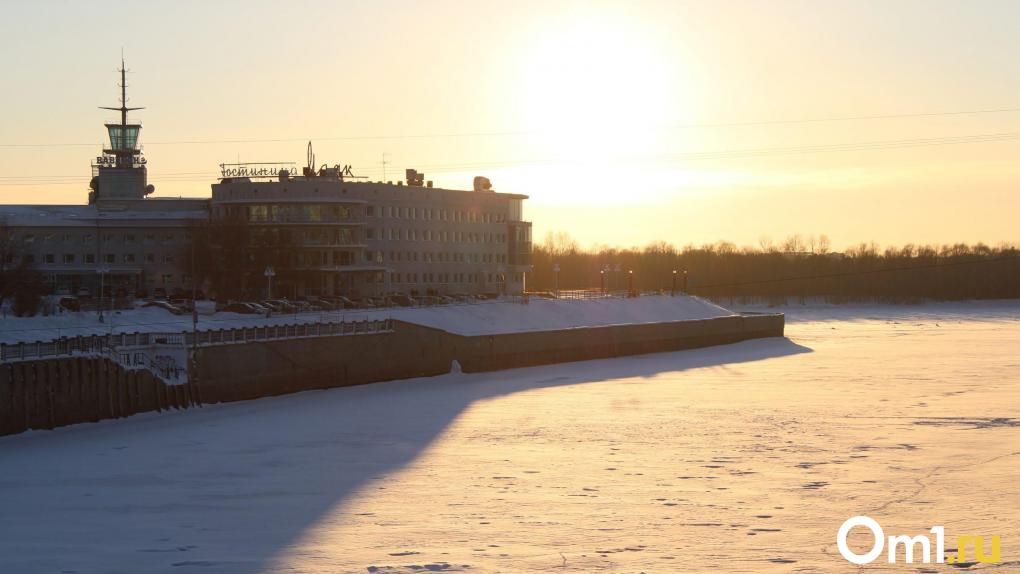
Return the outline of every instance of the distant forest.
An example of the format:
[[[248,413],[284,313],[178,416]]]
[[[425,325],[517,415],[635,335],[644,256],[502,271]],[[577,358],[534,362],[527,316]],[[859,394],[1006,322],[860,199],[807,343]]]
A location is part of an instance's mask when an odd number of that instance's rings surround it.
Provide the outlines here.
[[[838,253],[831,250],[826,236],[804,238],[794,235],[777,244],[763,239],[758,246],[740,248],[729,242],[679,248],[661,241],[642,248],[621,249],[606,247],[582,249],[566,234],[549,234],[544,243],[534,245],[534,271],[528,275],[528,291],[593,289],[670,292],[675,287],[682,292],[685,269],[688,292],[718,300],[783,302],[818,298],[835,303],[861,301],[906,302],[944,300],[1020,298],[1020,250],[1014,245],[959,244],[938,246],[921,245],[881,248],[873,243],[863,243]]]

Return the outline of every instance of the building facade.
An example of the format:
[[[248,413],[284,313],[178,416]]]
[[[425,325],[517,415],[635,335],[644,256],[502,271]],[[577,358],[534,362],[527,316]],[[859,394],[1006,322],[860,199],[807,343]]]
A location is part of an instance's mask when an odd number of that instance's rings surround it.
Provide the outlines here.
[[[12,246],[9,266],[25,262],[40,271],[46,284],[57,292],[153,293],[158,290],[188,292],[195,288],[215,294],[217,288],[195,271],[196,251],[217,249],[207,239],[220,229],[238,232],[234,249],[221,253],[227,267],[238,270],[245,295],[296,297],[335,295],[362,297],[396,293],[520,293],[531,265],[531,223],[523,220],[524,195],[492,192],[485,178],[477,178],[472,191],[433,188],[419,173],[408,169],[405,182],[372,182],[355,180],[349,167],[316,167],[309,143],[309,162],[299,175],[293,164],[264,167],[221,165],[222,178],[212,185],[212,198],[183,199],[150,197],[155,188],[147,180],[147,162],[138,146],[141,125],[128,121],[127,95],[122,91],[119,112],[121,122],[106,124],[111,144],[94,162],[87,205],[0,205],[0,226]]]

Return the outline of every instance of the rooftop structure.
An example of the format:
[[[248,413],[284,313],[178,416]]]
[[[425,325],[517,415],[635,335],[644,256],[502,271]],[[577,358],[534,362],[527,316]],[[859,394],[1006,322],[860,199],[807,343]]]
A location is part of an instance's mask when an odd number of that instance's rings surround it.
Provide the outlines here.
[[[11,263],[35,266],[55,292],[105,291],[144,294],[160,291],[228,291],[239,297],[268,297],[273,276],[276,296],[297,297],[330,295],[371,296],[384,294],[511,293],[522,291],[531,256],[531,224],[521,218],[524,195],[493,192],[490,180],[476,176],[472,191],[436,188],[417,170],[406,170],[406,182],[370,182],[357,179],[350,165],[318,165],[309,141],[306,166],[298,170],[295,163],[220,164],[221,179],[212,185],[211,199],[150,198],[154,188],[147,180],[147,162],[138,143],[142,124],[129,121],[128,113],[144,108],[128,106],[126,71],[123,61],[120,70],[120,107],[102,107],[120,113],[120,122],[105,124],[110,143],[94,161],[87,205],[0,205],[0,228],[14,247]]]

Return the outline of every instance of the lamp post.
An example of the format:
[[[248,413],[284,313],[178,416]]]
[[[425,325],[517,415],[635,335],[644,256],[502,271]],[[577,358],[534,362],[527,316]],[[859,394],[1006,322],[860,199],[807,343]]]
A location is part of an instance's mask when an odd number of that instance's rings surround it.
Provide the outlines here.
[[[672,272],[672,276],[671,297],[675,295],[677,280],[677,276],[678,272],[675,268]]]
[[[616,288],[617,289],[619,289],[620,283],[620,279],[619,274],[621,273],[622,269],[621,265],[619,263],[615,265],[616,281],[615,280]],[[610,290],[612,291],[612,284]]]
[[[682,290],[683,294],[688,294],[688,272],[685,268],[683,271],[683,281],[682,285],[683,289]]]
[[[272,266],[267,266],[264,272],[264,276],[267,278],[267,299],[272,299],[271,293],[272,279],[275,275],[275,272]]]
[[[559,264],[554,264],[553,269],[555,277],[555,291],[558,297],[559,293],[559,276],[560,268]]]
[[[628,270],[628,277],[629,278],[628,285],[628,297],[634,296],[633,279],[634,278],[633,274],[633,270]]]
[[[109,272],[109,268],[105,267],[101,267],[96,271],[100,276],[99,302],[98,319],[100,323],[104,323],[104,316],[103,312],[104,300],[105,274]]]
[[[600,294],[605,295],[605,270],[601,268],[600,273]]]

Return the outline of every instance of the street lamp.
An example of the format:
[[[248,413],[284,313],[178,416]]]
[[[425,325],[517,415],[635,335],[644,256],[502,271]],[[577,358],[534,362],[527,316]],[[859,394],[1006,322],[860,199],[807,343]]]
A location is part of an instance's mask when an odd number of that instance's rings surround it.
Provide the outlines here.
[[[675,295],[678,271],[675,268],[673,271],[672,269],[672,276],[671,297]]]
[[[633,270],[629,270],[628,273],[629,280],[628,287],[628,296],[634,296],[633,279],[634,278],[633,274]]]
[[[559,293],[559,276],[560,268],[559,264],[554,264],[553,269],[555,276],[555,291],[558,296]]]
[[[98,319],[100,323],[104,322],[103,306],[104,302],[104,298],[105,274],[109,272],[109,268],[105,267],[101,267],[96,271],[100,276],[100,285]]]
[[[683,271],[683,278],[682,291],[684,295],[688,294],[688,272],[685,268]]]
[[[264,272],[264,276],[267,278],[267,299],[272,299],[271,293],[272,279],[275,275],[275,272],[272,266],[267,266]]]
[[[615,267],[616,277],[616,289],[619,289],[620,282],[619,275],[622,270],[622,266],[618,263]],[[611,289],[612,291],[612,287],[611,285]]]
[[[601,270],[600,271],[600,293],[605,296],[605,270],[603,269]]]

